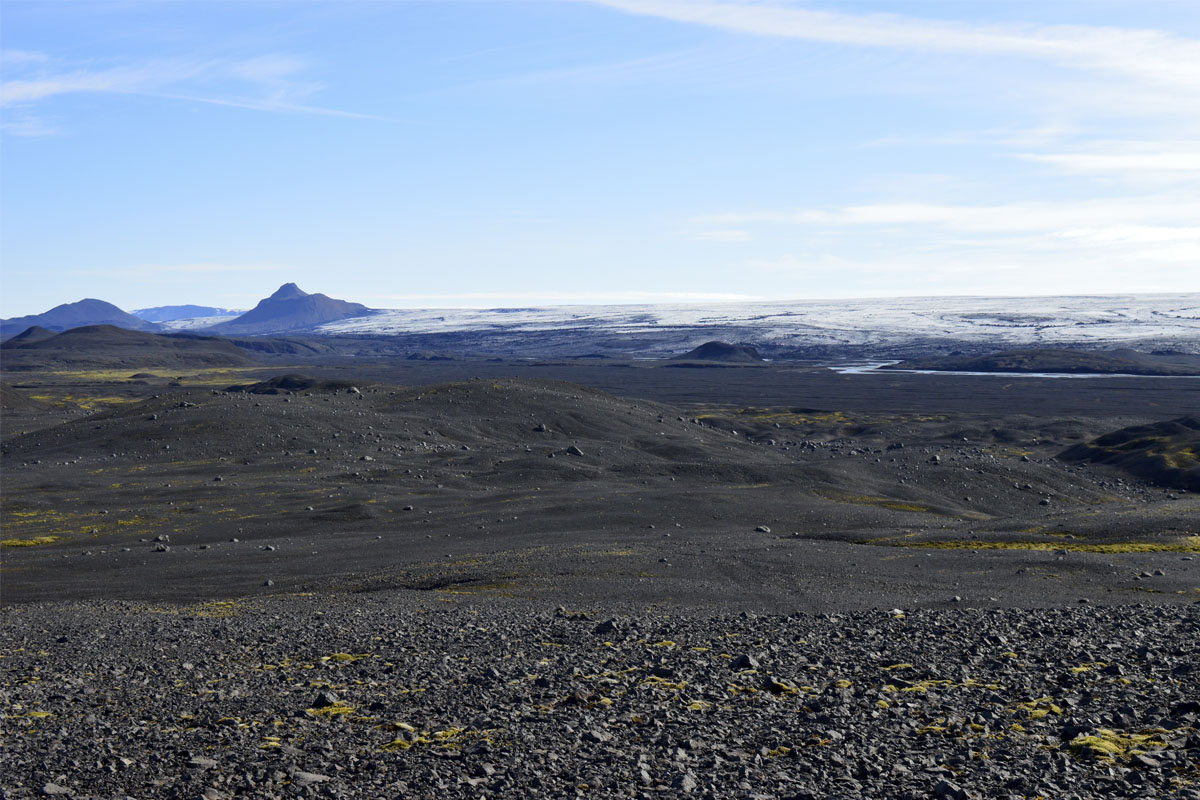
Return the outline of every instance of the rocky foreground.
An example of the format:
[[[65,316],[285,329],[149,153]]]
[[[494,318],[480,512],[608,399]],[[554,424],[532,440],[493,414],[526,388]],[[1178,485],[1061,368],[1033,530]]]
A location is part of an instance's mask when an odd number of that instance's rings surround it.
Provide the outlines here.
[[[617,616],[566,609],[533,610],[500,597],[375,593],[340,597],[301,596],[161,607],[126,604],[48,604],[6,607],[0,637],[0,696],[4,711],[0,782],[4,799],[52,795],[97,798],[348,797],[650,797],[1091,798],[1100,796],[1200,798],[1200,606],[869,612],[828,616]]]

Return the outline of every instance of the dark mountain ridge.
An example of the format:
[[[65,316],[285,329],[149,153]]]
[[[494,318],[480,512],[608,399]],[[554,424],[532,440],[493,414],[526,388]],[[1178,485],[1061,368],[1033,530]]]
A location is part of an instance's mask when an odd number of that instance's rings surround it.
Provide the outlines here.
[[[251,310],[232,320],[213,326],[207,330],[224,334],[266,334],[307,329],[329,322],[363,315],[371,310],[360,304],[331,298],[323,294],[310,294],[303,291],[294,283],[286,283],[270,296],[262,300]]]
[[[92,297],[77,302],[59,305],[41,314],[12,318],[0,321],[0,336],[7,337],[27,330],[32,327],[39,327],[53,331],[62,331],[85,326],[108,325],[135,330],[158,330],[159,326],[154,323],[129,314],[113,304]]]
[[[1149,353],[1128,349],[1102,351],[1047,348],[1036,348],[1006,351],[980,356],[956,356],[906,360],[884,369],[907,370],[911,369],[947,371],[1082,374],[1086,373],[1181,376],[1200,375],[1200,356],[1186,353],[1172,352],[1155,352]]]

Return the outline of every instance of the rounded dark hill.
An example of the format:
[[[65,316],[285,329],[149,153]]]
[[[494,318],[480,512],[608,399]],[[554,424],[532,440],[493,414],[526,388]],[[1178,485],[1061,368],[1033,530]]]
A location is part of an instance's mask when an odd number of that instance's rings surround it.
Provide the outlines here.
[[[253,358],[231,343],[221,338],[188,334],[157,334],[131,330],[109,325],[99,325],[74,328],[48,338],[5,344],[5,368],[15,370],[67,368],[134,367],[220,367],[247,366],[255,363]]]
[[[309,294],[303,291],[293,282],[282,286],[270,296],[260,301],[253,309],[234,319],[216,326],[211,329],[222,333],[239,334],[260,334],[301,330],[315,327],[325,323],[363,315],[370,310],[361,304],[331,298],[323,294]]]
[[[577,480],[615,474],[636,475],[703,474],[717,481],[792,480],[799,475],[780,452],[754,445],[745,438],[682,418],[674,409],[655,403],[630,401],[572,384],[530,380],[472,381],[415,388],[368,385],[343,389],[330,383],[293,375],[255,385],[248,391],[218,392],[195,390],[166,394],[9,440],[3,450],[9,458],[129,459],[168,463],[225,458],[247,464],[273,462],[273,469],[289,470],[295,463],[330,459],[343,469],[397,467],[451,466],[462,475],[502,477],[505,482],[532,482],[532,476],[546,474],[540,481]]]
[[[1098,463],[1113,466],[1139,478],[1162,486],[1200,492],[1200,416],[1185,416],[1173,420],[1124,428],[1071,447],[1059,454],[1059,458],[1065,461]]]
[[[34,325],[4,341],[0,346],[3,349],[8,349],[45,340],[57,335],[60,331],[54,331],[38,325]]]
[[[683,354],[672,358],[677,361],[697,361],[731,363],[760,363],[764,361],[760,353],[752,346],[745,344],[732,344],[720,341],[709,341]]]
[[[354,384],[347,381],[332,381],[296,374],[286,374],[255,383],[232,385],[224,390],[228,392],[258,394],[286,394],[300,392],[317,392],[332,393],[355,390],[351,393],[358,393]]]
[[[89,298],[73,303],[63,304],[41,314],[26,316],[0,321],[0,335],[20,332],[32,326],[38,326],[52,330],[61,331],[85,326],[104,325],[111,325],[134,330],[157,330],[158,326],[127,313],[113,304],[101,300]]]
[[[916,370],[1072,374],[1111,374],[1179,376],[1200,376],[1200,355],[1181,353],[1146,353],[1128,349],[1108,351],[1096,351],[1038,348],[1007,351],[981,356],[955,356],[925,359],[911,359],[883,368],[897,370]]]

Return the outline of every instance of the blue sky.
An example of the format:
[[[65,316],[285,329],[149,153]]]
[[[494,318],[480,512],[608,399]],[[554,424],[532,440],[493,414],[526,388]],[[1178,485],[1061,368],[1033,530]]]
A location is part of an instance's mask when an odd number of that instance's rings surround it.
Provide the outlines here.
[[[0,94],[0,316],[31,313],[90,296],[130,309],[187,302],[246,308],[285,282],[381,308],[855,297],[1200,291],[1200,5],[1191,0],[992,2],[755,2],[640,0],[585,2],[14,2],[0,4],[4,83]]]

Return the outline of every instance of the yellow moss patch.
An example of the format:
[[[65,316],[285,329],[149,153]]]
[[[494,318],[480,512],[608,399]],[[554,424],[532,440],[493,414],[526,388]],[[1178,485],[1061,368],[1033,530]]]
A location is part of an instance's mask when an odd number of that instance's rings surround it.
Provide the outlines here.
[[[331,661],[344,663],[348,663],[368,658],[374,657],[374,655],[369,653],[354,654],[339,652],[328,656],[324,656],[319,659],[321,663],[325,664]]]
[[[788,684],[782,681],[771,679],[766,687],[772,694],[783,695],[797,695],[801,693],[801,689],[797,687]]]
[[[55,542],[60,541],[62,537],[50,535],[45,535],[26,539],[14,538],[0,540],[0,546],[7,547],[24,547],[51,544]]]
[[[1078,674],[1090,671],[1094,668],[1103,668],[1109,665],[1105,662],[1089,662],[1070,668],[1072,673]]]
[[[1003,542],[989,542],[970,540],[954,540],[925,542],[903,541],[897,540],[872,542],[889,546],[929,549],[976,550],[1015,550],[1048,551],[1064,550],[1071,552],[1103,553],[1108,554],[1159,552],[1200,552],[1200,536],[1187,536],[1173,542],[1141,542],[1083,543],[1077,541],[1065,542],[1033,542],[1025,541]]]
[[[1053,702],[1053,698],[1049,697],[1043,697],[1030,701],[1018,703],[1014,706],[1014,709],[1027,712],[1030,719],[1040,719],[1052,713],[1058,715],[1063,713],[1062,708]]]
[[[1097,759],[1110,762],[1127,759],[1131,756],[1146,752],[1145,747],[1164,747],[1165,743],[1159,731],[1143,734],[1132,734],[1106,729],[1100,729],[1093,735],[1080,735],[1071,740],[1065,747],[1076,756],[1090,756]]]
[[[348,715],[353,713],[356,709],[355,707],[340,703],[335,704],[321,708],[310,708],[306,711],[312,715],[324,717]]]
[[[920,513],[931,512],[931,507],[914,502],[891,498],[836,492],[821,492],[820,494],[828,499],[843,503],[876,506],[904,512]]]
[[[433,746],[445,750],[454,749],[470,742],[481,741],[497,744],[496,738],[498,734],[502,733],[502,729],[479,730],[456,727],[435,731],[418,731],[410,726],[405,725],[399,729],[411,735],[407,738],[400,736],[385,744],[380,748],[386,752],[404,751],[421,746]]]
[[[204,618],[226,618],[234,616],[239,610],[242,604],[236,601],[213,601],[195,605],[146,607],[146,611],[150,613],[180,616],[194,616]]]

